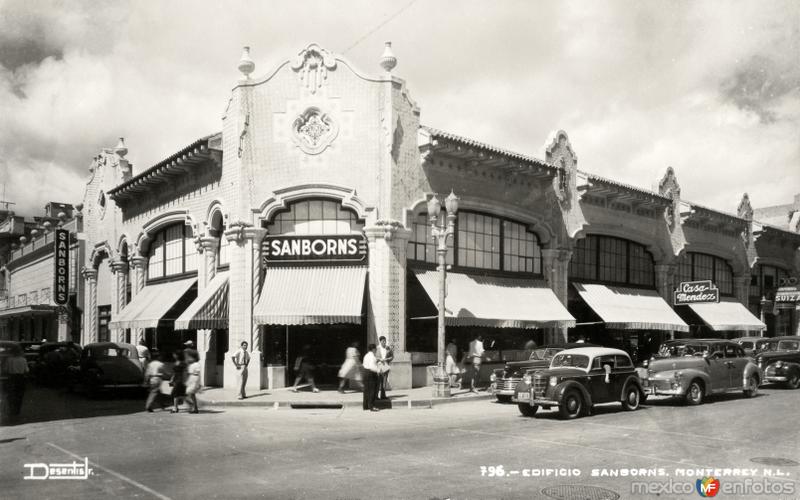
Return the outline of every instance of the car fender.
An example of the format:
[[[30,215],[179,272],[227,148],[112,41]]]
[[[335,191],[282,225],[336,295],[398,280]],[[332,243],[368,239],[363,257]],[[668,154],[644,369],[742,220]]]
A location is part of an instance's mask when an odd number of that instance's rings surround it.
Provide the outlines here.
[[[553,393],[555,397],[554,399],[560,403],[562,401],[564,394],[568,389],[577,388],[581,393],[588,407],[592,407],[592,398],[585,386],[573,380],[568,380],[557,385],[554,389]]]
[[[757,364],[752,363],[748,363],[742,373],[742,387],[747,388],[747,382],[750,376],[754,374],[758,377],[759,385],[763,383],[763,375]]]
[[[640,393],[641,394],[645,394],[638,375],[629,375],[622,386],[622,388],[619,399],[622,402],[625,398],[625,391],[629,386],[630,383],[636,386]]]

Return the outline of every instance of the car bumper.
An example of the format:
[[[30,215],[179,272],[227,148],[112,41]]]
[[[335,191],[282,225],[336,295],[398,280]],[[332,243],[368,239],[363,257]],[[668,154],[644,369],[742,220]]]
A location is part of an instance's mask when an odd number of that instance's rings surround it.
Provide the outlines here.
[[[556,401],[547,399],[534,399],[532,402],[533,405],[546,406],[558,406],[560,402]]]
[[[659,395],[676,396],[683,395],[685,391],[683,387],[681,386],[674,387],[671,382],[660,381],[646,380],[643,381],[642,388],[645,395]]]
[[[765,384],[766,383],[779,382],[784,382],[788,381],[788,377],[784,376],[774,375],[770,376],[765,376],[764,379]]]

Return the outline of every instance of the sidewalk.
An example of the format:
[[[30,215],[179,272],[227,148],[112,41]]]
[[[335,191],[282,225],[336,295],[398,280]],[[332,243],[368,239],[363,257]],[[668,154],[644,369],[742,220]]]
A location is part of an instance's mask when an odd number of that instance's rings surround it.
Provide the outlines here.
[[[234,390],[219,388],[207,388],[197,395],[200,407],[262,407],[285,408],[325,408],[362,407],[363,392],[347,390],[343,395],[334,388],[321,388],[319,393],[312,393],[309,387],[302,387],[296,394],[289,388],[266,390],[250,393],[246,399],[239,401]],[[377,406],[382,409],[395,408],[430,408],[437,405],[490,399],[494,397],[491,393],[483,390],[477,393],[471,393],[466,389],[451,389],[451,398],[432,398],[433,387],[428,386],[410,389],[387,391],[388,401],[377,401]]]

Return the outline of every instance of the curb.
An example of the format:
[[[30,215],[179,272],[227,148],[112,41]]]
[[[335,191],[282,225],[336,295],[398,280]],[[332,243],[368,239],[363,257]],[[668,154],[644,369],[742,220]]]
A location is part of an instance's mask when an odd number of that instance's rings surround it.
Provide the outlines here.
[[[363,403],[359,400],[296,400],[292,401],[282,400],[261,401],[233,400],[202,400],[198,401],[200,408],[231,408],[242,407],[249,408],[288,409],[328,409],[361,408]],[[488,393],[467,397],[436,398],[424,399],[397,399],[386,402],[377,401],[379,409],[427,409],[442,405],[446,405],[464,402],[477,401],[493,399],[493,395]]]

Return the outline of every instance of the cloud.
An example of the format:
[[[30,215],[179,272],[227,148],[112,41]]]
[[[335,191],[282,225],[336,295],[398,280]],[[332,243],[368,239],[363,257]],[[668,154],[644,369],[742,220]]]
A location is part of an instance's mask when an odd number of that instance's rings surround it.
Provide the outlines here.
[[[737,9],[727,9],[714,2],[487,2],[466,0],[416,3],[372,33],[404,4],[359,0],[341,4],[323,1],[258,3],[201,1],[147,2],[38,2],[7,0],[0,4],[0,171],[4,175],[6,194],[22,213],[38,213],[48,200],[79,201],[90,160],[101,148],[114,146],[117,137],[125,135],[135,172],[141,171],[198,137],[221,129],[220,117],[238,75],[236,66],[242,45],[251,45],[259,76],[313,41],[339,53],[364,38],[345,55],[362,71],[376,74],[383,41],[391,39],[400,63],[394,73],[404,79],[422,110],[422,122],[527,154],[536,154],[550,131],[561,127],[569,133],[582,169],[649,189],[669,165],[675,167],[686,199],[733,212],[743,191],[749,191],[756,207],[791,199],[800,162],[800,102],[796,56],[800,49],[800,4],[793,2],[737,2]],[[31,189],[31,178],[47,179]]]

